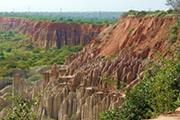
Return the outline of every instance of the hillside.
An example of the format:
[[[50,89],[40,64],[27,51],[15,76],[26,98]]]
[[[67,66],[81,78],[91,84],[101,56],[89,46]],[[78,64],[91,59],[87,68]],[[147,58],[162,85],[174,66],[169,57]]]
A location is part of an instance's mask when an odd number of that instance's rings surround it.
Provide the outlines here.
[[[114,54],[118,55],[123,51],[127,51],[136,55],[140,55],[143,58],[151,58],[155,57],[155,52],[154,50],[158,51],[166,55],[168,52],[167,48],[171,48],[172,44],[168,41],[170,34],[170,26],[174,24],[176,21],[176,19],[172,17],[139,17],[131,16],[133,17],[120,18],[117,24],[111,28],[110,29],[110,30],[104,33],[106,35],[100,39],[101,43],[99,44],[97,48],[99,52],[97,56],[105,56],[107,57]],[[176,43],[173,44],[179,44],[179,43],[178,39]],[[103,45],[100,44],[103,43]]]
[[[154,115],[151,109],[157,105],[150,105],[144,100],[149,100],[152,96],[159,95],[168,97],[163,91],[175,93],[171,90],[171,86],[175,79],[179,81],[179,60],[176,66],[176,60],[172,58],[170,60],[157,62],[151,62],[145,59],[148,58],[157,58],[153,48],[163,53],[164,56],[170,55],[169,54],[168,48],[172,49],[174,45],[179,45],[179,36],[172,41],[168,42],[170,40],[171,32],[170,26],[176,23],[175,18],[171,17],[137,17],[132,17],[120,18],[119,21],[114,26],[110,26],[107,28],[102,27],[103,31],[97,36],[97,38],[83,48],[83,50],[77,53],[74,53],[66,57],[66,64],[61,66],[53,65],[52,69],[42,73],[42,79],[31,84],[28,82],[23,80],[19,74],[13,76],[13,83],[12,87],[17,90],[18,94],[26,98],[32,98],[37,95],[39,91],[46,91],[42,96],[40,100],[40,104],[32,110],[40,114],[40,118],[52,118],[58,120],[67,120],[71,119],[88,120],[98,120],[100,117],[99,113],[109,110],[104,118],[100,118],[106,120],[111,119],[114,115],[118,120],[121,110],[125,113],[121,116],[123,117],[128,114],[130,120],[134,118],[149,118]],[[11,88],[9,86],[0,91],[0,101],[5,104],[0,109],[9,105],[9,103],[3,99],[6,96],[3,94]],[[125,91],[132,89],[138,84],[140,79],[145,81],[140,83],[146,86],[141,86],[131,92],[133,94],[125,94]],[[163,99],[162,101],[158,99],[153,103],[168,103],[173,102],[177,99],[178,95],[173,94],[173,101],[167,102]],[[155,66],[155,70],[151,69],[146,72],[146,67],[152,64]],[[116,108],[125,105],[129,109],[122,110]],[[54,23],[49,26],[47,24],[43,27],[50,29]],[[158,94],[152,90],[156,90],[156,88],[161,88]],[[6,115],[6,113],[2,111],[0,114],[2,117]],[[153,84],[152,80],[157,80],[157,84]],[[153,94],[148,94],[148,90],[153,91]],[[135,101],[131,101],[131,98],[135,98]],[[176,28],[175,33],[180,31]],[[172,98],[170,95],[167,99]],[[98,27],[99,32],[102,31]],[[154,78],[157,76],[159,77],[158,79]],[[171,84],[169,80],[173,81]],[[130,100],[127,102],[124,100]],[[136,116],[137,114],[142,116]],[[114,109],[114,111],[110,110]]]
[[[43,22],[27,20],[27,19],[12,18],[4,17],[0,17],[0,30],[7,31],[11,30],[12,31],[18,33],[24,34],[28,34],[29,38],[29,42],[33,42],[34,43],[38,46],[42,48],[59,48],[63,46],[64,45],[71,45],[69,46],[78,45],[84,46],[92,41],[105,27],[104,25],[100,25],[84,24],[85,25],[77,24],[57,23]]]

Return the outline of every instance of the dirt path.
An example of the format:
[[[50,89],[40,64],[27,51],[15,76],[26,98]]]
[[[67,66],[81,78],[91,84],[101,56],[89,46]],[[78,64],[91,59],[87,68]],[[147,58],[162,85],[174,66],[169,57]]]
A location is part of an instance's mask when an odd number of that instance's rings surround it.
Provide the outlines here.
[[[180,107],[178,108],[177,108],[175,112],[169,112],[159,116],[158,118],[154,119],[149,119],[152,120],[180,120]]]

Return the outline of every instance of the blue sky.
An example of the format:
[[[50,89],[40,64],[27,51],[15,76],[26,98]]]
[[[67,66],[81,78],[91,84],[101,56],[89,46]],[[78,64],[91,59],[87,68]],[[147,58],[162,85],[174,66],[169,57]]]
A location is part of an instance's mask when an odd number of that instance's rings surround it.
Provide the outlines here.
[[[0,11],[12,11],[14,8],[14,11],[28,11],[28,6],[31,6],[29,7],[31,11],[51,11],[56,12],[60,11],[60,7],[64,12],[71,11],[115,11],[127,11],[131,9],[138,10],[166,10],[169,8],[165,5],[166,1],[167,0],[0,0]]]

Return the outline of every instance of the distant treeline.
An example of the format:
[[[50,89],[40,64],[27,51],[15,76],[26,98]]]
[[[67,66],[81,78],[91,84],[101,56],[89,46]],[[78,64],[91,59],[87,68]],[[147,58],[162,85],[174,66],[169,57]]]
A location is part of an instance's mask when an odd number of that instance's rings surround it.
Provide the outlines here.
[[[154,16],[158,17],[167,16],[174,16],[176,12],[175,10],[171,9],[170,9],[166,11],[155,10],[157,11],[141,11],[131,10],[127,12],[124,12],[122,15],[122,17],[133,16],[139,17],[144,16]]]
[[[161,10],[153,11],[141,11],[131,10],[127,12],[0,12],[0,16],[5,17],[21,18],[25,19],[29,19],[33,21],[44,21],[62,23],[66,23],[83,24],[106,24],[104,25],[112,24],[116,23],[120,17],[120,16],[124,17],[131,16],[141,17],[139,16],[155,16],[159,17],[166,16],[172,16],[175,14],[175,10],[171,9],[170,9],[166,11],[159,11]]]
[[[58,22],[68,23],[83,24],[112,24],[118,21],[119,17],[124,13],[122,12],[0,12],[0,16],[7,17],[12,17],[29,19],[35,21],[41,21]]]

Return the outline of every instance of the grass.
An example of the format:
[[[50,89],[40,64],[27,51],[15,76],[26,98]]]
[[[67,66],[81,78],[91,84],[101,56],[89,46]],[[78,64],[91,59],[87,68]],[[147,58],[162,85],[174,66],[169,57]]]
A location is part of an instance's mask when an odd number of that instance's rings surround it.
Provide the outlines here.
[[[28,40],[28,36],[11,32],[12,31],[4,32],[0,31],[0,76],[1,80],[3,77],[11,76],[12,75],[14,70],[18,68],[22,69],[23,70],[28,70],[32,67],[37,66],[47,65],[51,65],[55,63],[58,64],[64,64],[66,56],[78,51],[82,50],[82,47],[80,46],[71,46],[73,47],[68,46],[64,46],[60,49],[48,49],[46,50],[36,47],[35,46],[33,43],[29,43]]]

